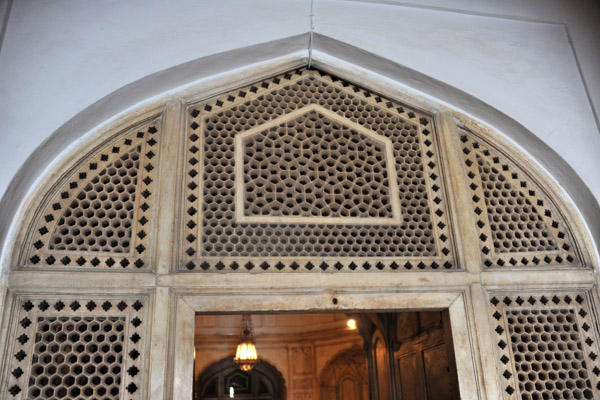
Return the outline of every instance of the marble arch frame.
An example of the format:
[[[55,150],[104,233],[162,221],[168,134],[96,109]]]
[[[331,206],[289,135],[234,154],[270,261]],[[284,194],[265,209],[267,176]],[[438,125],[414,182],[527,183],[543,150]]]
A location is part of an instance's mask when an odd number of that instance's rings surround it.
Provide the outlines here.
[[[137,118],[148,110],[178,98],[192,98],[194,93],[203,93],[205,98],[252,81],[272,76],[274,73],[307,65],[309,56],[305,48],[307,33],[200,58],[144,77],[105,96],[75,115],[49,136],[29,157],[14,176],[0,201],[0,279],[6,279],[5,272],[11,265],[16,232],[25,213],[37,194],[36,189],[67,160],[96,136],[121,124],[124,118]],[[586,184],[560,156],[534,134],[509,116],[457,88],[362,49],[318,33],[314,33],[310,63],[324,71],[343,76],[365,87],[384,93],[392,93],[397,98],[427,109],[434,107],[452,112],[462,122],[474,122],[496,138],[519,148],[553,179],[552,183],[555,188],[561,187],[560,196],[582,223],[590,238],[588,242],[597,265],[600,258],[600,222],[596,217],[600,212],[600,205]]]
[[[589,291],[597,305],[596,278],[592,269],[570,269],[566,276],[561,268],[548,271],[541,276],[537,271],[525,270],[514,276],[495,271],[481,271],[480,261],[464,253],[474,252],[466,246],[457,253],[467,259],[463,270],[446,273],[440,283],[435,274],[415,272],[369,275],[359,286],[352,276],[323,275],[317,285],[309,274],[295,274],[293,283],[288,277],[278,280],[271,274],[267,280],[256,274],[230,276],[218,274],[205,275],[173,273],[174,259],[157,248],[153,271],[137,273],[123,272],[116,274],[89,271],[89,276],[100,289],[89,288],[89,282],[76,281],[68,290],[62,286],[69,273],[62,271],[53,272],[50,277],[41,277],[26,271],[10,271],[18,249],[19,230],[39,195],[49,188],[43,183],[69,169],[72,156],[102,140],[103,134],[129,120],[137,120],[161,111],[168,112],[164,125],[177,126],[180,122],[183,103],[208,98],[248,82],[263,79],[277,72],[305,65],[307,61],[302,52],[277,56],[266,62],[206,79],[143,101],[115,112],[77,141],[47,164],[34,165],[53,151],[50,147],[67,143],[74,139],[64,131],[59,131],[33,155],[32,167],[15,178],[16,191],[1,201],[2,218],[10,221],[10,233],[0,232],[5,237],[2,263],[4,281],[0,312],[10,309],[16,293],[25,293],[41,288],[48,293],[75,291],[83,293],[127,293],[133,281],[137,291],[151,294],[153,328],[151,333],[149,355],[152,360],[148,374],[148,392],[153,399],[186,398],[192,386],[192,354],[194,313],[199,312],[303,311],[450,310],[461,394],[467,398],[499,399],[502,391],[497,371],[487,307],[488,293],[503,293],[512,290],[553,290],[564,289]],[[431,98],[433,90],[410,89],[400,82],[411,82],[409,71],[396,66],[407,79],[399,79],[390,88],[390,79],[382,77],[391,66],[380,59],[378,66],[364,60],[362,52],[354,57],[365,62],[353,64],[326,51],[333,41],[321,37],[321,50],[313,51],[313,65],[383,93],[393,93],[393,97],[426,110],[443,110],[436,115],[438,124],[448,127],[456,122],[481,128],[496,141],[511,143],[510,139]],[[593,239],[586,232],[597,232],[590,217],[598,207],[596,201],[580,207],[582,201],[593,197],[582,181],[576,179],[568,182],[567,193],[584,193],[574,205],[552,178],[564,183],[565,175],[555,177],[540,176],[540,180],[548,183],[554,197],[566,206],[566,212],[577,221],[587,257],[582,260],[591,267],[598,266]],[[540,141],[513,121],[485,105],[479,105],[496,116],[490,119],[500,127],[513,126],[518,137],[512,137],[527,150]],[[75,117],[84,127],[86,118],[104,105],[96,104]],[[158,246],[174,239],[174,232],[159,232]],[[8,317],[5,311],[1,335],[6,335]],[[26,199],[18,210],[15,203],[20,197]],[[162,212],[157,218],[168,223],[167,215]],[[523,150],[515,157],[528,159]],[[558,155],[554,154],[558,165],[563,165]],[[17,181],[31,172],[31,178]],[[566,175],[575,173],[567,166]],[[440,82],[429,81],[432,87]]]

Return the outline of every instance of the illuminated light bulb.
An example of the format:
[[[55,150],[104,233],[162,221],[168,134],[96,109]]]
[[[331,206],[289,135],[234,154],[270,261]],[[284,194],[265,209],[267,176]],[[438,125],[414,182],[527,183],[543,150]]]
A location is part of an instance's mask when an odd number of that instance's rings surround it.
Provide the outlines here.
[[[238,365],[241,370],[246,371],[251,371],[258,361],[257,351],[254,343],[254,339],[252,331],[252,324],[249,315],[243,315],[243,321],[242,334],[236,350],[236,354],[233,361]]]
[[[351,329],[356,329],[356,321],[353,319],[349,319],[347,322],[347,326]]]

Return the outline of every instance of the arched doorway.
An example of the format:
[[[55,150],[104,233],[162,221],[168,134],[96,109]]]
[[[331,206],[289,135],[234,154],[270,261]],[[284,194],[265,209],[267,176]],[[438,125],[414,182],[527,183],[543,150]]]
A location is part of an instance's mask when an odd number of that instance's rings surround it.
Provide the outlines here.
[[[272,365],[263,359],[250,371],[242,371],[233,361],[233,355],[213,364],[201,372],[195,384],[195,400],[226,400],[232,398],[237,398],[247,400],[285,400],[285,382],[280,372]]]

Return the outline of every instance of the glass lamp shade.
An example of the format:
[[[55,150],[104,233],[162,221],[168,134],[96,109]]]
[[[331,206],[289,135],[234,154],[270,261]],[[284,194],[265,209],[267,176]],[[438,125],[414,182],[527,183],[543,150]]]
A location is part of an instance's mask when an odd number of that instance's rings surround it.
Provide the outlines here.
[[[237,347],[236,355],[233,361],[244,371],[251,371],[258,361],[257,353],[256,348],[254,344],[251,340],[246,340],[242,339]]]

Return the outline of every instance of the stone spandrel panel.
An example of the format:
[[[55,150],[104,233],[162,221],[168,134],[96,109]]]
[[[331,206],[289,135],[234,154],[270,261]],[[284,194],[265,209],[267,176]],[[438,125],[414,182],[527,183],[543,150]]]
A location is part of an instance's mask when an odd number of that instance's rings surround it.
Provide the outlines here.
[[[547,294],[493,295],[490,300],[491,310],[491,319],[495,333],[496,350],[498,357],[498,370],[501,375],[500,379],[503,386],[505,399],[600,399],[600,369],[598,341],[598,334],[595,328],[597,321],[590,304],[591,300],[587,293],[553,293]]]
[[[146,361],[144,355],[148,324],[146,298],[121,298],[107,297],[79,298],[67,296],[49,298],[23,296],[17,298],[13,321],[8,340],[8,352],[4,369],[3,397],[14,399],[57,398],[144,399]]]
[[[460,130],[462,148],[479,238],[482,260],[486,268],[539,267],[555,265],[581,265],[580,257],[568,225],[558,209],[538,184],[513,162],[484,140],[465,130]]]
[[[149,269],[149,252],[154,212],[160,135],[160,117],[134,127],[112,139],[101,148],[88,155],[69,172],[51,192],[43,203],[29,232],[21,264],[26,266],[45,267],[72,267]]]
[[[457,268],[450,233],[445,192],[440,170],[436,132],[431,117],[336,78],[317,71],[297,70],[188,107],[181,259],[182,270],[211,271],[246,271],[255,269],[268,271],[323,270],[365,271]]]

